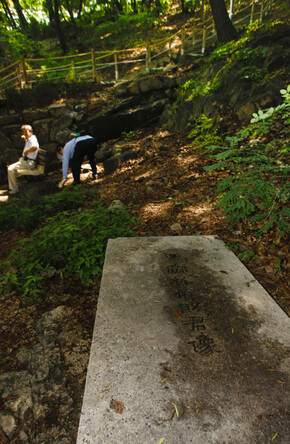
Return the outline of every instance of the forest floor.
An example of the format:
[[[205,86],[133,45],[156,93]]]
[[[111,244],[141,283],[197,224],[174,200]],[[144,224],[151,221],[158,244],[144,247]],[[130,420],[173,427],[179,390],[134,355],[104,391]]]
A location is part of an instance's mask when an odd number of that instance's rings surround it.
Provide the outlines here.
[[[130,212],[140,223],[135,228],[135,236],[168,236],[211,235],[221,239],[237,254],[247,251],[254,251],[254,256],[244,264],[255,277],[289,316],[290,310],[289,285],[287,281],[288,257],[288,245],[286,239],[280,240],[271,232],[263,240],[255,235],[255,228],[247,224],[240,224],[232,230],[221,211],[216,208],[217,200],[216,186],[223,173],[217,171],[207,172],[203,168],[211,162],[205,155],[195,150],[188,139],[154,125],[135,131],[130,140],[125,142],[123,138],[112,143],[139,151],[140,155],[137,159],[128,161],[114,173],[110,175],[103,175],[102,164],[98,166],[99,177],[97,181],[92,181],[90,172],[84,172],[82,176],[83,186],[95,191],[95,198],[108,206],[115,200],[120,200]],[[20,362],[16,356],[21,347],[32,348],[38,341],[36,324],[44,313],[60,305],[65,305],[71,308],[81,330],[80,336],[88,341],[86,360],[89,356],[89,344],[92,333],[97,304],[97,300],[93,295],[98,294],[101,279],[97,279],[91,288],[85,289],[75,280],[62,281],[54,277],[46,288],[45,297],[34,305],[24,305],[16,295],[0,295],[0,321],[1,373],[24,370],[27,364]],[[23,235],[15,230],[8,230],[0,235],[1,249],[0,259],[5,259],[13,248],[19,248],[18,242]],[[82,370],[82,374],[75,378],[74,383],[79,385],[78,394],[83,392],[86,370]],[[56,181],[60,179],[61,171],[54,171],[48,176],[48,180]],[[71,176],[67,186],[71,186]],[[66,371],[65,363],[62,370]]]
[[[82,174],[83,186],[96,191],[96,198],[108,207],[113,200],[120,200],[140,224],[135,227],[135,236],[168,236],[211,235],[223,240],[235,254],[251,251],[255,253],[248,261],[244,261],[245,265],[272,297],[289,316],[290,312],[290,287],[287,278],[289,250],[287,239],[281,240],[271,232],[262,239],[255,235],[255,228],[249,224],[241,224],[231,229],[221,211],[216,208],[218,201],[216,186],[223,173],[216,171],[206,172],[203,167],[211,163],[205,155],[195,150],[187,139],[156,126],[135,130],[132,140],[125,142],[120,139],[118,145],[126,144],[126,149],[131,147],[143,154],[136,159],[127,162],[113,174],[104,176],[101,163],[98,167],[99,177],[98,181],[93,181],[89,172]],[[78,318],[83,320],[83,327],[91,335],[97,302],[86,295],[91,292],[95,293],[100,284],[100,280],[96,280],[94,288],[85,290],[75,281],[64,281],[54,279],[46,289],[46,297],[32,306],[25,305],[13,294],[0,296],[1,372],[21,369],[23,365],[16,358],[17,350],[22,346],[32,346],[37,339],[34,327],[43,313],[59,305],[60,301],[54,296],[63,293],[72,295],[67,302],[75,311],[79,311]],[[5,259],[13,248],[19,248],[18,242],[24,235],[14,230],[10,230],[2,233],[0,237],[1,247],[0,259]],[[60,178],[60,170],[49,174],[49,180],[56,181]],[[67,186],[71,186],[71,177]]]

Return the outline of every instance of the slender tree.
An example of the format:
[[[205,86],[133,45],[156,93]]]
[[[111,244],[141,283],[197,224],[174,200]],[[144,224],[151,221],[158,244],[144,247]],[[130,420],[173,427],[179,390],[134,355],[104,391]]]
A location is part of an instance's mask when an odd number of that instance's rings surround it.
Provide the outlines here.
[[[1,2],[5,15],[10,26],[15,29],[17,28],[17,25],[12,14],[12,13],[6,0],[1,0]]]
[[[225,43],[237,39],[238,35],[228,15],[226,7],[224,0],[209,0],[212,12],[218,39],[219,43]]]
[[[20,24],[21,28],[24,32],[27,31],[28,27],[28,24],[23,12],[22,8],[20,4],[19,0],[12,0],[19,19]]]
[[[61,26],[61,22],[59,12],[59,0],[55,0],[53,1],[53,5],[54,19],[56,28],[60,44],[61,47],[64,54],[67,52],[67,48],[66,39]]]

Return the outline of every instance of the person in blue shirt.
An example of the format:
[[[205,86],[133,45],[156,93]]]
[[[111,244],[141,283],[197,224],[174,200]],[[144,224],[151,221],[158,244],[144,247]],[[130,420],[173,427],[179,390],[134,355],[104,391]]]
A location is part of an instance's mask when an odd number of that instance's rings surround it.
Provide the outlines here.
[[[96,164],[94,155],[97,148],[97,144],[95,139],[91,136],[87,135],[82,135],[76,137],[68,142],[63,146],[59,145],[57,149],[57,157],[62,160],[62,166],[63,178],[61,182],[59,183],[59,187],[62,188],[66,182],[69,168],[69,164],[71,161],[71,167],[74,180],[74,184],[80,184],[80,177],[81,165],[85,157],[87,156],[92,170],[93,179],[97,178]]]

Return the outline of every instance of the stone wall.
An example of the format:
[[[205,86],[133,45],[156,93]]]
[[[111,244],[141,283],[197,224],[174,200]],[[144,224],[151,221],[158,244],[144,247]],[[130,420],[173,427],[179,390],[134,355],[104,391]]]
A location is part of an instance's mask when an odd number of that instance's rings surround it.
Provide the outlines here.
[[[102,91],[93,93],[88,99],[77,100],[73,99],[61,100],[44,107],[28,106],[20,110],[16,108],[5,106],[0,109],[0,181],[6,180],[6,165],[17,161],[23,151],[23,141],[20,137],[22,124],[30,124],[39,141],[41,148],[47,151],[51,169],[55,161],[54,153],[58,143],[65,143],[76,134],[79,130],[83,130],[96,138],[98,144],[120,136],[125,131],[131,131],[154,119],[158,119],[164,109],[175,98],[174,89],[177,83],[176,79],[165,72],[163,75],[154,75],[128,82],[120,82],[113,84],[103,85]],[[111,156],[111,150],[107,150],[107,145],[102,145],[97,159],[100,163]],[[174,66],[170,65],[167,71],[175,71]],[[111,171],[111,166],[107,169]]]

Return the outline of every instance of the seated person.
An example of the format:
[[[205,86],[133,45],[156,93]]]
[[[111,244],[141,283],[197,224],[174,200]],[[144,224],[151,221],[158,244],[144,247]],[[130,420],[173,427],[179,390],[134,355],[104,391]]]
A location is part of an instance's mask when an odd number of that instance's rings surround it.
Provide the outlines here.
[[[36,166],[36,161],[38,153],[39,148],[39,144],[35,135],[33,135],[33,128],[29,125],[22,125],[21,127],[22,133],[21,138],[25,139],[25,145],[22,154],[22,156],[19,161],[8,166],[7,171],[8,175],[9,193],[11,194],[15,194],[19,191],[18,187],[17,176],[17,169],[34,169]]]
[[[68,142],[63,146],[59,145],[57,149],[57,156],[62,162],[63,176],[63,180],[60,182],[59,187],[62,188],[67,179],[67,177],[69,166],[69,162],[71,159],[71,164],[72,172],[74,180],[74,184],[80,184],[80,176],[81,166],[83,159],[87,156],[91,166],[93,178],[96,179],[97,177],[96,164],[94,156],[97,148],[96,140],[92,136],[86,135],[82,135],[77,137],[76,137]]]

